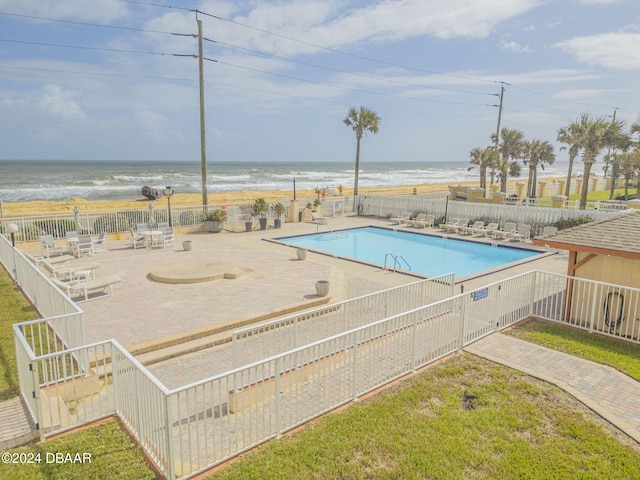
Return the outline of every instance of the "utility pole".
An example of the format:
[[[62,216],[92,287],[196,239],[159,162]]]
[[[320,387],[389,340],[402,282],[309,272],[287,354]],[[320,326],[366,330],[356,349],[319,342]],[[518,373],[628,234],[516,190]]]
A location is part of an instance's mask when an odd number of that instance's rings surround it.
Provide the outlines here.
[[[204,89],[203,48],[202,21],[197,18],[197,12],[196,15],[196,19],[198,27],[199,65],[200,106],[200,125],[201,147],[201,165],[202,187],[202,199],[204,211],[206,211],[208,207],[207,180],[206,138],[205,119]]]
[[[606,177],[609,164],[611,164],[611,175],[610,196],[609,200],[613,199],[616,184],[617,180],[619,167],[617,163],[611,161],[611,146],[608,146],[608,148],[604,170],[604,176]],[[614,111],[613,110],[612,123],[615,122],[617,110],[620,109],[617,107],[613,107]]]
[[[499,139],[501,119],[503,104],[503,99],[505,82],[500,82],[501,84],[501,90],[499,96],[500,97],[498,109],[499,107],[499,109],[495,139],[495,144],[496,152],[498,149]]]

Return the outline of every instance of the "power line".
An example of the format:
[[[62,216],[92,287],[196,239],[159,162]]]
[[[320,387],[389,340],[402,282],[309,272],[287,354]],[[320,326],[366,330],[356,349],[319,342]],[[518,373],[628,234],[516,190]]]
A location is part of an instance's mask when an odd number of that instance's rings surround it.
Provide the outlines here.
[[[111,48],[93,47],[73,45],[58,44],[39,42],[4,39],[0,38],[0,42],[4,42],[21,44],[43,46],[61,48],[77,49],[112,52],[127,53],[143,54],[165,56],[184,56],[182,55],[168,53],[133,50],[115,49]]]

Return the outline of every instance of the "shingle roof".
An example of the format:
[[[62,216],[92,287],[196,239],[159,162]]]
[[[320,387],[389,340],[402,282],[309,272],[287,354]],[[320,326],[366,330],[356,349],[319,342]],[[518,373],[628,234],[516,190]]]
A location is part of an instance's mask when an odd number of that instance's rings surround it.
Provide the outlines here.
[[[632,210],[622,214],[602,220],[585,224],[559,231],[554,234],[543,235],[532,240],[535,245],[547,245],[562,249],[583,251],[587,250],[592,251],[600,250],[604,253],[616,255],[612,252],[618,252],[635,255],[640,255],[640,211]]]

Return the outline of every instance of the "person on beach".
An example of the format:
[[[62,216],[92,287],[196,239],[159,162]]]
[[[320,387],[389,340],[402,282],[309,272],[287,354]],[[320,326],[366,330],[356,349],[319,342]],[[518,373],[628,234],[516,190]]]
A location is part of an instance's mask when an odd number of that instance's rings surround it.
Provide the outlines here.
[[[338,187],[338,192],[339,196],[342,196],[343,194],[343,186],[340,184]]]

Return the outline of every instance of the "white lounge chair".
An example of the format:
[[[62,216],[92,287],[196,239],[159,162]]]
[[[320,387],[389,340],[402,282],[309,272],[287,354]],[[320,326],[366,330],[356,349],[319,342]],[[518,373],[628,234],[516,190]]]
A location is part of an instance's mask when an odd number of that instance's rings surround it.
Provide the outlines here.
[[[63,282],[57,279],[53,278],[50,280],[71,299],[80,297],[84,299],[84,301],[89,300],[89,294],[98,291],[102,291],[106,294],[102,296],[107,296],[113,294],[113,285],[121,281],[121,279],[115,275],[109,275],[80,282]]]
[[[510,222],[506,222],[502,230],[496,230],[491,234],[495,238],[508,238],[509,235],[516,230],[518,224]]]
[[[71,280],[77,272],[88,272],[93,276],[95,276],[94,271],[101,266],[94,262],[81,264],[67,265],[53,265],[49,262],[45,260],[40,262],[44,269],[49,273],[50,277],[60,280]]]
[[[101,232],[98,238],[94,241],[93,242],[93,251],[96,252],[100,252],[107,251],[106,236],[106,232]]]
[[[469,221],[468,219],[463,219],[459,218],[457,223],[453,223],[447,224],[445,226],[445,230],[448,232],[454,233],[458,233],[459,231],[462,227],[466,227],[468,225]]]
[[[400,225],[404,223],[411,218],[411,213],[409,212],[404,212],[401,216],[397,217],[391,217],[390,220],[392,224],[395,224]]]
[[[408,226],[417,227],[419,223],[423,222],[426,218],[426,214],[422,213],[420,213],[413,219],[409,219],[405,221],[406,225]]]
[[[499,225],[497,222],[492,222],[481,228],[473,232],[475,235],[479,235],[487,237],[488,236],[498,229]]]
[[[507,238],[519,241],[529,240],[531,230],[531,226],[527,224],[519,224],[516,230],[511,233]]]
[[[414,220],[414,225],[416,228],[421,227],[421,228],[432,227],[434,226],[435,219],[435,215],[426,215],[424,220]]]
[[[485,223],[484,221],[476,221],[472,224],[474,225],[467,226],[463,226],[459,228],[459,233],[462,234],[473,234],[475,231],[480,229],[484,227]]]
[[[558,230],[557,227],[551,226],[547,226],[543,227],[542,235],[549,235],[557,233]]]
[[[53,235],[50,234],[41,236],[41,242],[42,256],[48,258],[51,254],[56,253],[62,255],[63,251],[62,247],[57,246],[54,239]]]

